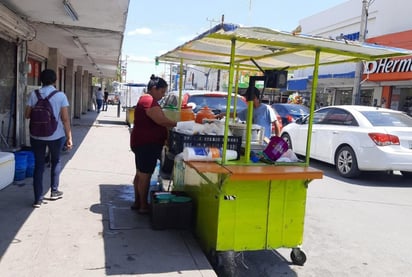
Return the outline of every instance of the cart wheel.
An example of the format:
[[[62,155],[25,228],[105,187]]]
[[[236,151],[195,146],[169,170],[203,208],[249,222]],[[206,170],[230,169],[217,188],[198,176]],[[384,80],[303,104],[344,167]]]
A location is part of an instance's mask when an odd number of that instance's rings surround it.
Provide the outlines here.
[[[293,248],[290,255],[292,262],[296,265],[303,266],[307,259],[306,255],[305,254],[301,249],[297,248]]]
[[[232,277],[233,277],[237,276],[236,271],[237,266],[236,263],[235,256],[236,258],[236,252],[234,251],[225,251],[221,252],[217,252],[219,257],[218,259],[221,264],[223,268],[223,276]]]
[[[208,258],[210,263],[211,263],[212,267],[217,268],[219,265],[219,258],[215,249],[211,249],[208,254]]]
[[[235,252],[233,251],[216,251],[215,249],[211,249],[208,254],[208,259],[215,271],[219,273],[219,276],[233,277],[237,276],[236,273],[236,269]]]

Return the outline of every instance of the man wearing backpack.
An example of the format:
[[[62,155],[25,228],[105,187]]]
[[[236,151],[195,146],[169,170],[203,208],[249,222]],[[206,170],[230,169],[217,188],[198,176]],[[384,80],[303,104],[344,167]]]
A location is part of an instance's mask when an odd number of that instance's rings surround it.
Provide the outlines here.
[[[45,159],[46,147],[48,147],[51,155],[51,181],[50,179],[51,194],[50,199],[55,200],[62,198],[63,192],[58,190],[61,167],[60,154],[64,143],[68,150],[72,148],[72,139],[68,109],[69,103],[65,94],[54,87],[56,80],[56,73],[50,69],[42,71],[40,77],[42,85],[40,89],[36,90],[31,93],[26,106],[25,117],[30,120],[30,141],[35,158],[35,167],[33,176],[34,198],[34,202],[33,207],[39,208],[43,201],[43,176],[45,164]]]

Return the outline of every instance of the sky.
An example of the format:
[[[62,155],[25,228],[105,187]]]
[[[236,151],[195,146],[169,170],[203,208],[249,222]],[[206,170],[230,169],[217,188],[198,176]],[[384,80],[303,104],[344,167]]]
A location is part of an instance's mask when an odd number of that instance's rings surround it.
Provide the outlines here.
[[[224,22],[238,24],[244,26],[259,26],[284,31],[291,31],[299,25],[299,20],[315,14],[345,2],[345,0],[296,0],[292,1],[266,0],[184,0],[164,1],[130,0],[129,8],[122,50],[122,59],[127,61],[126,82],[147,83],[150,78],[151,74],[161,75],[165,70],[165,65],[155,66],[155,57],[165,53],[188,41],[221,22],[222,16],[224,14]]]

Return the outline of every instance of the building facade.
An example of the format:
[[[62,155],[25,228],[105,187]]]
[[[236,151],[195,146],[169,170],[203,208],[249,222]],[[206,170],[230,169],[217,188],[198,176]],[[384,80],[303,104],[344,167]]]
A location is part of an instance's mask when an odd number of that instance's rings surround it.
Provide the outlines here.
[[[412,79],[411,57],[388,59],[363,63],[364,70],[361,80],[361,86],[360,105],[381,106],[399,110],[403,110],[411,114],[412,90]],[[400,0],[387,1],[383,0],[369,1],[366,32],[366,42],[388,46],[412,49],[410,38],[412,34],[412,17],[409,16],[409,12],[412,7],[412,2]],[[302,28],[302,33],[336,39],[359,40],[362,6],[362,1],[356,0],[350,0],[332,8],[300,20],[300,24]],[[317,93],[317,105],[323,105],[352,104],[355,71],[356,63],[337,65],[320,67],[319,72],[320,76]],[[294,78],[287,89],[298,91],[303,94],[311,91],[311,82],[312,68],[294,71]]]
[[[126,23],[129,0],[109,1],[92,0],[88,1],[55,1],[41,0],[35,1],[5,0],[0,3],[0,128],[0,150],[30,145],[29,141],[28,122],[24,117],[24,112],[28,95],[33,90],[40,87],[40,72],[46,68],[54,70],[57,74],[56,88],[65,92],[69,100],[71,117],[80,117],[89,111],[91,98],[92,77],[105,78],[116,78],[123,37]]]

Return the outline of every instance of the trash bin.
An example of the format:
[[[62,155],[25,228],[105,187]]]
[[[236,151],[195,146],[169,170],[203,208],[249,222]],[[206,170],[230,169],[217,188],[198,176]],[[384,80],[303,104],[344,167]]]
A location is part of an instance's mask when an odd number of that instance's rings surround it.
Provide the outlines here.
[[[126,107],[126,123],[131,127],[133,126],[134,122],[134,109],[136,108],[132,107],[128,107],[127,109]]]

